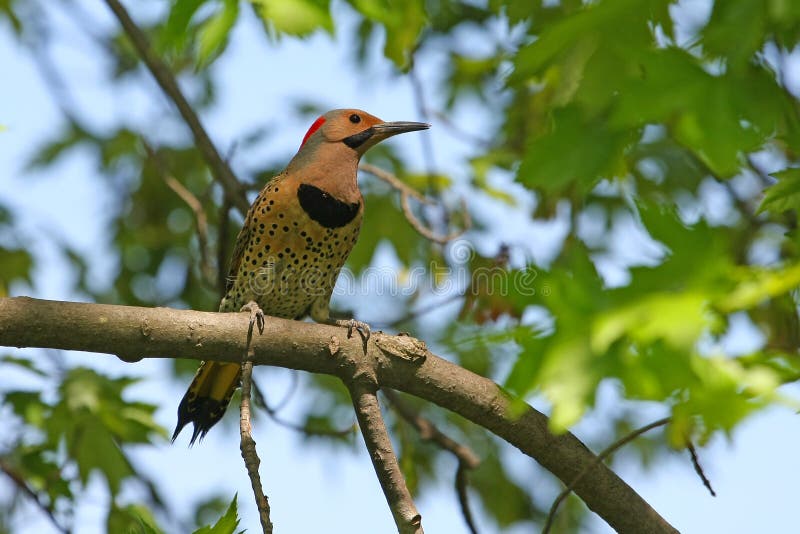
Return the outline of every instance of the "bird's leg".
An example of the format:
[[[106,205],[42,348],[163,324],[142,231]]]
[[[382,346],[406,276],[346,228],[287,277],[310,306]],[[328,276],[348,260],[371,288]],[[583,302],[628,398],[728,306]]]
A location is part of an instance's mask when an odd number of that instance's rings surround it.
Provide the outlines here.
[[[255,301],[250,301],[239,310],[242,312],[246,311],[250,312],[249,332],[252,332],[254,325],[258,327],[259,334],[262,335],[265,325],[265,316],[263,311]]]
[[[315,301],[310,308],[308,313],[315,322],[341,327],[347,328],[348,334],[348,339],[352,337],[353,330],[357,330],[362,337],[366,352],[366,346],[371,334],[370,326],[366,323],[353,319],[335,319],[330,316],[329,304],[330,296],[328,293],[324,298],[320,298]]]
[[[369,340],[371,333],[370,327],[367,323],[352,319],[333,319],[329,323],[338,326],[348,328],[348,339],[352,337],[352,333],[354,329],[357,330],[362,337],[365,344]]]

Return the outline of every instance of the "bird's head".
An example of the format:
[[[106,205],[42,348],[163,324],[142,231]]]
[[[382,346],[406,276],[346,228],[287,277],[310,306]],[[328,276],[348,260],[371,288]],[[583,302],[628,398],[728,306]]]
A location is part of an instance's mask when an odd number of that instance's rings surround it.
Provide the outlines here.
[[[310,127],[303,139],[299,150],[316,148],[327,143],[343,145],[354,151],[360,156],[377,143],[392,136],[402,133],[427,129],[431,126],[425,123],[400,121],[394,122],[385,122],[370,114],[358,109],[336,109],[328,112],[318,118]]]

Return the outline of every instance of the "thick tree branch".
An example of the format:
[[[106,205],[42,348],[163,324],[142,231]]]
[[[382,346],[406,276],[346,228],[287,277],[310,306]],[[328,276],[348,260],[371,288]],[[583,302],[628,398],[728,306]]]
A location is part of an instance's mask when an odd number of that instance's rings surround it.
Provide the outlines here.
[[[477,532],[469,505],[467,489],[468,481],[466,471],[480,466],[480,458],[468,447],[457,442],[439,430],[431,421],[424,417],[410,405],[406,402],[394,391],[386,389],[382,392],[400,417],[413,426],[418,432],[421,439],[434,442],[438,446],[454,455],[458,461],[455,483],[456,492],[464,520],[473,534]]]
[[[395,392],[389,389],[382,391],[400,417],[416,428],[422,440],[432,441],[444,450],[448,451],[455,456],[458,462],[455,480],[455,489],[464,520],[472,534],[476,534],[477,530],[469,504],[467,488],[468,484],[467,471],[480,465],[480,458],[468,447],[457,442],[439,430],[431,421],[419,414],[412,406],[407,403]]]
[[[383,418],[378,401],[376,384],[360,373],[349,385],[350,392],[356,414],[363,437],[378,478],[400,534],[423,534],[421,516],[417,511],[394,452]]]
[[[589,507],[619,532],[644,533],[677,532],[649,504],[604,464],[572,434],[553,435],[548,429],[548,420],[545,415],[509,397],[497,384],[430,353],[422,342],[406,336],[389,336],[379,332],[372,335],[365,351],[359,335],[348,340],[339,327],[268,318],[264,334],[253,339],[254,363],[278,366],[338,376],[347,383],[351,382],[357,369],[367,365],[375,370],[376,382],[380,387],[399,390],[440,405],[495,433],[533,458],[568,485],[581,475],[572,489]],[[19,297],[0,299],[0,346],[56,348],[116,354],[127,361],[150,357],[165,357],[238,362],[245,348],[242,333],[248,326],[248,314],[200,312],[196,311],[48,301]]]
[[[613,443],[601,452],[594,460],[594,464],[598,464],[617,450],[638,437],[652,429],[668,424],[671,418],[662,418],[662,419],[646,425],[634,431]],[[591,469],[594,465],[590,464],[585,467],[575,478],[557,497],[552,505],[544,526],[542,530],[542,534],[547,534],[549,533],[561,502],[568,497],[571,492],[574,491],[575,486]]]
[[[154,53],[145,35],[132,19],[122,4],[117,0],[106,0],[107,4],[119,21],[121,25],[140,57],[144,62],[162,89],[173,102],[194,136],[196,144],[209,166],[216,179],[220,182],[226,195],[243,216],[248,212],[249,205],[241,185],[227,162],[223,159],[208,135],[199,118],[186,99],[169,67]]]

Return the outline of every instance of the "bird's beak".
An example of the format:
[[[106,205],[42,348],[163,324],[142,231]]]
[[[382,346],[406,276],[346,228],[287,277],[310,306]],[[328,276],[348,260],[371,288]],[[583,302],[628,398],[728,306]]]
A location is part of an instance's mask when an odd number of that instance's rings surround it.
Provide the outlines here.
[[[347,137],[342,140],[346,145],[362,154],[371,147],[380,142],[392,136],[402,133],[427,129],[431,126],[425,123],[398,121],[396,122],[386,122],[376,124],[360,132]]]
[[[376,124],[372,127],[374,133],[378,135],[383,139],[397,134],[415,131],[424,130],[430,128],[430,124],[417,122],[399,121],[387,122]]]

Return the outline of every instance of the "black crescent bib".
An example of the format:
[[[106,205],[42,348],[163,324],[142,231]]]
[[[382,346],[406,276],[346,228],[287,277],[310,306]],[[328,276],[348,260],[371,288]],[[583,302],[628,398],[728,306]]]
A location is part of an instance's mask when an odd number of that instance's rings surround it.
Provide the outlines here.
[[[330,194],[315,186],[302,183],[298,188],[297,194],[300,205],[310,218],[326,228],[339,228],[351,222],[356,216],[360,207],[360,203],[346,203],[334,197]]]

